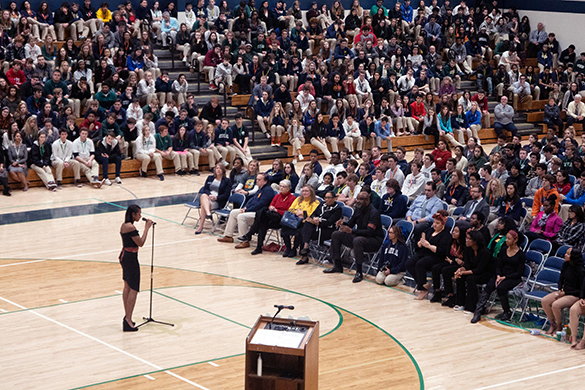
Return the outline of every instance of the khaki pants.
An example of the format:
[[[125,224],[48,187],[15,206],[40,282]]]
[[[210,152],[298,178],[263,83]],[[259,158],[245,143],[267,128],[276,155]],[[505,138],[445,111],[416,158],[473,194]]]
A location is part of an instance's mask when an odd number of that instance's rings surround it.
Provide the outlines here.
[[[234,147],[230,145],[231,146],[227,146],[218,145],[214,146],[221,155],[223,159],[231,164],[232,164],[236,156],[236,151]],[[229,160],[227,157],[229,152],[229,156],[230,154]]]
[[[564,221],[565,221],[568,219],[568,215],[569,209],[571,205],[569,204],[561,204],[560,207],[558,216]]]
[[[55,168],[56,176],[57,181],[61,182],[63,177],[63,171],[65,167],[64,162],[60,161],[56,161],[52,163],[54,168]],[[69,163],[69,170],[70,168],[73,172],[75,181],[80,179],[80,170],[79,163],[75,160],[70,160]]]
[[[79,169],[87,178],[89,182],[93,182],[95,178],[99,177],[99,165],[96,160],[92,160],[91,167],[89,167],[83,163],[79,163]]]
[[[326,140],[325,142],[321,142],[315,138],[311,138],[310,142],[314,147],[318,149],[324,154],[325,158],[329,161],[331,157],[331,153],[330,153],[326,144]]]
[[[240,209],[233,209],[230,213],[224,234],[227,237],[233,237],[235,229],[237,223],[238,230],[238,234],[241,236],[247,233],[254,221],[256,213],[254,212],[244,212],[242,213]]]
[[[208,74],[208,78],[210,83],[213,82],[215,73],[215,67],[211,66],[203,66],[202,71],[203,72],[207,72]]]
[[[42,23],[41,25],[40,23],[41,39],[43,42],[45,38],[48,34],[50,34],[56,42],[57,38],[54,27],[53,25],[46,24]]]
[[[159,153],[154,153],[152,157],[147,154],[143,153],[139,153],[134,157],[138,160],[142,162],[141,170],[147,173],[149,162],[154,161],[155,166],[157,175],[163,174],[162,161],[162,157]]]
[[[166,159],[172,161],[174,165],[175,169],[175,173],[181,170],[181,161],[178,153],[174,151],[170,151],[170,153],[166,156],[161,155],[163,154],[158,153],[161,157],[161,166],[162,164],[162,159]]]
[[[475,137],[479,142],[479,130],[481,129],[481,125],[470,125],[471,132],[473,137]]]
[[[380,285],[384,284],[389,287],[399,285],[406,273],[402,272],[397,274],[390,274],[387,276],[382,272],[380,270],[376,276],[376,283],[380,284]]]
[[[78,26],[74,23],[69,24],[66,28],[60,23],[55,23],[55,28],[56,26],[58,39],[60,41],[64,41],[64,33],[67,29],[70,33],[70,37],[71,37],[75,40],[79,39],[78,38],[77,28]]]
[[[328,137],[327,140],[331,146],[332,153],[333,152],[339,152],[338,145],[338,141],[339,141],[337,137]]]
[[[471,130],[463,129],[454,129],[453,132],[457,139],[460,144],[465,144],[465,140],[464,135],[465,133],[468,137],[468,139],[471,135]]]
[[[190,149],[189,151],[193,156],[194,169],[199,169],[199,159],[201,155],[208,156],[208,161],[211,172],[213,168],[216,164],[216,162],[220,160],[222,156],[216,148],[215,146],[211,146],[204,150],[200,150]]]
[[[260,129],[263,134],[267,134],[268,133],[268,129],[270,125],[269,117],[264,117],[258,116],[257,118],[257,122]]]
[[[302,140],[298,138],[292,138],[294,139],[289,139],[289,141],[293,148],[293,156],[295,157],[301,154],[300,150],[303,144],[304,144],[304,140]]]
[[[235,147],[234,148],[236,152],[236,156],[241,158],[244,161],[244,165],[247,167],[250,162],[253,158],[251,154],[250,148],[248,146],[245,150],[245,153],[240,150],[239,148]]]
[[[162,107],[164,104],[173,99],[173,95],[172,92],[156,92],[157,99],[159,100],[159,105]]]
[[[284,131],[284,127],[280,125],[271,125],[270,130],[271,128],[271,137],[273,138],[277,137],[280,139],[281,136]]]
[[[357,150],[358,151],[362,151],[363,149],[363,137],[359,136],[353,136],[347,135],[344,139],[344,143],[347,149],[352,153]],[[357,148],[354,148],[354,142],[357,143]]]
[[[446,133],[444,136],[444,138],[448,140],[454,146],[463,146],[461,142],[456,141],[452,133]]]
[[[532,102],[533,100],[531,95],[526,96],[523,102],[521,100],[519,94],[514,94],[513,97],[513,107],[515,111],[518,111],[519,107],[519,103],[520,103],[524,106],[521,108],[524,108],[528,110],[532,109]]]
[[[44,184],[46,186],[50,183],[55,182],[55,180],[50,167],[46,166],[42,168],[32,164],[31,167],[37,174]]]
[[[193,169],[194,169],[194,158],[193,154],[187,151],[183,152],[176,152],[178,156],[180,161],[180,168],[186,171]]]

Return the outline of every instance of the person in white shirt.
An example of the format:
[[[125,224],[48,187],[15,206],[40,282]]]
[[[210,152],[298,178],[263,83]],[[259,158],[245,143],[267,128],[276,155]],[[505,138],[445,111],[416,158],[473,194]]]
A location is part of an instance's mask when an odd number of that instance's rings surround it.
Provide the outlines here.
[[[371,184],[371,190],[375,192],[382,198],[387,192],[386,188],[386,184],[387,180],[385,176],[387,172],[385,168],[381,166],[378,166],[375,171],[375,178]]]
[[[424,158],[423,159],[423,165],[421,171],[424,175],[426,177],[426,181],[431,179],[431,170],[435,168],[434,157],[432,154],[425,154]]]
[[[422,165],[419,161],[413,161],[411,164],[411,173],[406,177],[402,186],[402,194],[408,197],[411,203],[417,196],[424,194],[424,186],[428,179],[421,171]]]
[[[365,100],[369,99],[373,100],[372,96],[371,89],[369,82],[366,78],[365,72],[360,72],[359,76],[354,82],[355,88],[357,93],[358,101],[361,107]]]
[[[153,117],[151,113],[148,113],[144,114],[143,119],[136,122],[136,128],[140,137],[142,133],[143,128],[147,128],[150,130],[150,134],[154,134],[155,132],[155,125],[152,121]]]
[[[74,182],[77,187],[81,187],[80,178],[80,170],[78,162],[73,159],[73,143],[67,139],[68,131],[64,128],[59,131],[59,139],[53,142],[51,159],[53,167],[55,168],[56,174],[57,189],[62,189],[62,185],[63,169],[72,169],[74,174]]]
[[[310,94],[310,87],[306,85],[305,84],[302,91],[298,94],[297,99],[300,103],[302,112],[304,113],[307,109],[311,101],[315,100],[314,96]]]
[[[95,159],[95,150],[94,143],[90,140],[88,140],[88,128],[81,128],[79,137],[73,141],[73,155],[79,166],[79,170],[85,174],[88,180],[94,188],[100,188],[103,184],[105,180],[99,181],[99,165]]]
[[[193,6],[189,1],[186,5],[185,14],[184,13],[185,18],[185,22],[187,26],[187,31],[191,31],[193,24],[197,21],[197,17],[194,11],[193,10]]]
[[[323,168],[322,172],[319,178],[319,182],[323,184],[324,176],[327,172],[331,173],[336,179],[338,173],[345,170],[343,164],[340,163],[340,154],[337,152],[332,152],[331,155],[330,165],[325,168]],[[356,182],[357,184],[357,179]]]
[[[348,114],[346,119],[342,125],[345,133],[344,143],[351,155],[355,151],[359,152],[363,151],[363,144],[364,139],[361,135],[361,132],[358,123],[356,122],[351,114]],[[360,154],[356,153],[352,155],[355,159],[359,159],[359,155]],[[354,150],[354,142],[357,142],[357,146]]]
[[[139,101],[137,98],[134,98],[131,103],[126,112],[126,119],[130,119],[131,118],[135,119],[137,123],[143,119],[143,111]]]
[[[357,184],[359,179],[356,174],[350,174],[347,178],[346,184],[348,184],[339,195],[338,200],[342,202],[349,207],[353,207],[356,202],[357,197],[361,190],[361,186]]]
[[[153,79],[152,72],[146,71],[143,79],[139,81],[137,88],[136,96],[140,99],[142,105],[148,105],[152,99],[156,96],[155,83]]]
[[[162,155],[156,152],[156,144],[155,139],[151,132],[149,127],[143,127],[136,140],[136,151],[135,158],[143,163],[139,171],[141,177],[146,177],[149,163],[154,160],[157,173],[162,172]]]
[[[385,174],[386,180],[393,179],[397,180],[401,188],[404,184],[405,178],[404,174],[398,165],[398,159],[395,155],[388,156],[388,168]]]
[[[218,17],[219,19],[220,12],[219,7],[215,5],[215,0],[209,0],[208,5],[206,8],[207,18],[208,16],[208,22],[210,25],[215,23]]]

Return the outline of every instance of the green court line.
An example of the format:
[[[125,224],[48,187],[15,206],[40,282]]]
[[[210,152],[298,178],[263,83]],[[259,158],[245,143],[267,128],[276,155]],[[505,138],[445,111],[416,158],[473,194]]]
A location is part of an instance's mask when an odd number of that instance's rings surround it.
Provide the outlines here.
[[[241,356],[245,355],[245,353],[240,353],[242,354],[237,354],[218,358],[201,361],[173,367],[165,369],[148,372],[115,379],[83,386],[70,389],[73,390],[82,389],[101,385],[120,381],[134,378],[142,376],[154,374],[166,371],[169,371],[202,364],[210,362],[213,362]]]
[[[248,329],[251,329],[251,327],[225,317],[207,310],[191,304],[170,296],[153,290],[154,293],[172,300],[190,307],[194,308],[203,312],[222,319],[237,325],[244,327]]]
[[[338,310],[340,309],[363,320],[380,330],[398,344],[405,352],[412,362],[418,374],[420,386],[420,390],[424,390],[424,380],[421,369],[411,353],[395,338],[382,328],[370,321],[348,310],[342,308],[318,298],[306,294],[260,282],[219,274],[209,272],[183,269],[166,266],[157,266],[158,268],[162,268],[182,271],[193,272],[208,275],[223,277],[242,281],[272,288],[306,297],[315,300]],[[93,262],[110,263],[112,262],[75,259],[59,259],[56,261],[70,261]],[[116,205],[115,206],[122,208],[122,206]]]

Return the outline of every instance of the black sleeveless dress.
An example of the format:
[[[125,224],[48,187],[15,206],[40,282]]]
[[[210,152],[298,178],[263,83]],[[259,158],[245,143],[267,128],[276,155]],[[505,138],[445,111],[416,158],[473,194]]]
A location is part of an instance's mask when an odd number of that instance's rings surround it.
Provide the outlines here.
[[[139,236],[138,230],[134,230],[126,233],[121,233],[123,244],[123,248],[119,258],[123,271],[123,280],[127,282],[129,286],[132,290],[139,291],[140,281],[140,268],[138,260],[138,246],[134,241],[132,237]]]

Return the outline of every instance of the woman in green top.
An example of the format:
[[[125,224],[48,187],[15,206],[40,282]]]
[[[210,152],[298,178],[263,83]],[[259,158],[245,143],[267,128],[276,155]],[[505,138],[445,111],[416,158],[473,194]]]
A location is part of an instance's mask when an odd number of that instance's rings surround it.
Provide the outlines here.
[[[506,241],[506,234],[511,230],[516,230],[516,223],[509,217],[500,217],[496,225],[496,229],[495,234],[490,241],[488,245],[488,248],[491,252],[494,258],[497,258],[501,249],[503,245]]]

